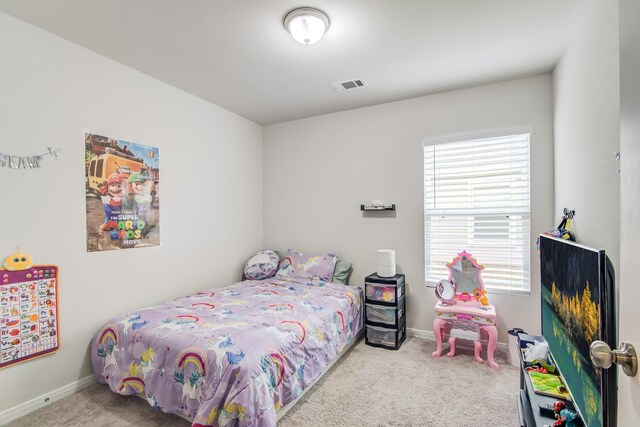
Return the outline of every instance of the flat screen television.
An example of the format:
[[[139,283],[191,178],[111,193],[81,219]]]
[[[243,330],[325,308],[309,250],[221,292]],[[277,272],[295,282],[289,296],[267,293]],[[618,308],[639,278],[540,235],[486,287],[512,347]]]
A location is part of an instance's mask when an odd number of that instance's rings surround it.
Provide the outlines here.
[[[567,385],[574,404],[586,426],[593,427],[615,426],[617,409],[616,367],[606,370],[593,367],[589,354],[590,343],[596,340],[604,341],[612,348],[617,348],[614,309],[614,295],[615,277],[612,265],[602,249],[594,249],[569,241],[541,235],[540,244],[542,333],[549,345],[550,352]]]

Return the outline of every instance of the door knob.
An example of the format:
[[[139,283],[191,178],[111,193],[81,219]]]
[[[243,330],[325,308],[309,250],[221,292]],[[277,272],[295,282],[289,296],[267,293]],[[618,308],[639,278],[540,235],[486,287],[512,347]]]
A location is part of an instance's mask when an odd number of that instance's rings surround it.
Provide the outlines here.
[[[637,372],[638,365],[636,353],[634,347],[630,343],[621,342],[619,350],[612,350],[607,343],[598,340],[593,342],[590,347],[590,357],[594,366],[600,368],[607,369],[614,363],[615,363],[621,366],[624,373],[628,376],[634,377]]]

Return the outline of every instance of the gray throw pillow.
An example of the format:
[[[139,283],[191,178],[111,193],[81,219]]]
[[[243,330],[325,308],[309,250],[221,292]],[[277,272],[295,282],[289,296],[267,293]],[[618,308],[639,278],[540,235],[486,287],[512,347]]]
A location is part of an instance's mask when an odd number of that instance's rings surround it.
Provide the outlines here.
[[[348,285],[348,276],[351,271],[352,267],[352,263],[342,262],[344,261],[338,261],[335,268],[333,275],[332,282],[335,283]]]

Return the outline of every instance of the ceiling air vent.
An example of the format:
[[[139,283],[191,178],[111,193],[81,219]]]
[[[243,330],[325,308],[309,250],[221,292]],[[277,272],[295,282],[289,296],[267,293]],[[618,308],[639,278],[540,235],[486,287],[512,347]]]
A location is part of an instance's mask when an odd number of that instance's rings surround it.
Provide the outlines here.
[[[357,89],[368,85],[364,79],[355,79],[353,80],[331,83],[330,86],[337,92],[343,92],[349,90]]]

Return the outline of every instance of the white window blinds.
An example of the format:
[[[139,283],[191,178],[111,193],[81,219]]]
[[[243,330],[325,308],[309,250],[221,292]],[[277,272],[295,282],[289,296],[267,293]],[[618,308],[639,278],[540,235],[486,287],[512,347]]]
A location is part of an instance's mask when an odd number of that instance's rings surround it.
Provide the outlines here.
[[[530,286],[530,166],[529,133],[474,139],[431,145],[426,141],[424,148],[425,265],[426,283],[435,285],[439,280],[448,278],[447,264],[462,250],[466,250],[485,266],[482,276],[486,289],[511,293],[529,292]]]

